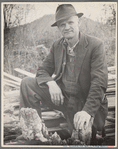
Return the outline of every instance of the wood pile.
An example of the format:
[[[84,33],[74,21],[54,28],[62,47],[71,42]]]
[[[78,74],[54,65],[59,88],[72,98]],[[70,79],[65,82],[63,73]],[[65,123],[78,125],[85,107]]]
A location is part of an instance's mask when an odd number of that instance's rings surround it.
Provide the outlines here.
[[[4,71],[4,79],[3,84],[4,82],[4,89],[6,86],[10,87],[11,91],[4,91],[3,96],[3,104],[2,102],[3,108],[3,133],[4,143],[6,144],[15,139],[19,136],[21,135],[21,129],[19,123],[19,99],[20,91],[19,93],[20,84],[22,79],[6,73]],[[105,144],[106,143],[110,145],[115,145],[115,110],[116,112],[115,105],[115,95],[116,93],[115,88],[116,84],[115,67],[109,67],[108,70],[109,73],[108,78],[108,88],[106,93],[108,100],[108,115],[106,121],[105,127],[106,137],[103,139],[106,140],[102,143]],[[56,111],[51,111],[47,108],[43,108],[42,106],[42,119],[44,120],[45,124],[48,129],[49,132],[58,132],[58,134],[62,135],[63,138],[68,136],[66,135],[68,134],[69,136],[67,129],[68,129],[66,121],[63,116],[63,115],[60,111],[54,110]],[[17,77],[17,74],[20,74],[24,76],[35,77],[35,74],[30,73],[26,71],[16,68],[15,71]],[[108,141],[110,139],[113,141]],[[98,134],[99,136],[99,131]]]
[[[116,93],[116,78],[115,67],[109,67],[108,70],[109,77],[108,78],[108,86],[106,94],[107,95],[108,103],[108,114],[105,125],[105,131],[106,135],[105,139],[105,143],[109,145],[114,145],[115,143],[115,130],[116,124],[115,126],[116,113],[115,115],[116,111],[116,106],[115,108],[116,102],[116,95],[115,97]]]

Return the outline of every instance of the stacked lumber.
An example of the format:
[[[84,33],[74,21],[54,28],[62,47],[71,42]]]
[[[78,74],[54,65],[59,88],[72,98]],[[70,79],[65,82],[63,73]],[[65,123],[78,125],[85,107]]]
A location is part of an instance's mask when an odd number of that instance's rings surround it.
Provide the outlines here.
[[[16,138],[17,137],[21,134],[21,131],[19,123],[19,97],[20,93],[19,90],[20,84],[22,79],[21,78],[10,75],[4,72],[4,85],[6,86],[10,86],[12,89],[12,91],[4,92],[4,100],[3,104],[4,108],[4,113],[3,117],[4,125],[4,139],[5,143]],[[108,84],[108,88],[106,93],[108,100],[108,108],[109,108],[108,112],[108,116],[106,120],[105,129],[106,135],[106,139],[109,138],[115,138],[115,89],[116,83],[115,85],[116,80],[115,71],[115,67],[109,67],[108,70],[109,73],[108,78],[109,79]],[[47,127],[49,132],[54,132],[56,131],[61,134],[60,131],[67,132],[68,127],[67,126],[66,120],[64,118],[62,113],[58,111],[51,111],[47,108],[42,108],[42,118],[45,123],[46,127]],[[22,74],[23,76],[34,77],[35,77],[35,74],[33,74],[24,70],[17,68],[16,67],[15,72]]]
[[[115,111],[116,111],[115,107],[116,103],[115,102],[116,86],[116,78],[115,71],[115,67],[109,67],[108,70],[109,77],[108,86],[106,94],[108,99],[108,115],[106,119],[105,130],[106,135],[105,140],[106,143],[109,139],[113,140],[110,142],[110,141],[107,143],[109,146],[109,142],[111,146],[112,145],[115,145],[115,116],[116,118]]]

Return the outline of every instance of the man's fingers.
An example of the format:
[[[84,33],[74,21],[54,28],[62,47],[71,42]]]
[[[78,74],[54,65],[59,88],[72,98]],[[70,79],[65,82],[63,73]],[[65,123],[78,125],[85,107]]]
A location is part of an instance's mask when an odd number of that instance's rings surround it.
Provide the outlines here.
[[[74,122],[74,126],[76,130],[77,122],[77,117],[75,113],[74,120],[73,119]]]
[[[84,121],[81,119],[78,123],[77,131],[78,130],[80,130],[84,128],[85,121]]]
[[[56,95],[54,94],[49,94],[51,95],[51,99],[53,103],[53,104],[57,105],[56,99]]]
[[[54,102],[56,106],[60,106],[58,105],[63,104],[64,101],[63,96],[62,94],[55,94],[54,97],[55,102],[54,100]]]
[[[75,115],[74,118],[74,124],[76,130],[78,127],[78,125],[80,118],[78,115]]]
[[[63,97],[62,93],[57,93],[59,94],[55,93],[50,93],[51,99],[53,103],[57,106],[59,106],[61,104],[62,105],[64,101],[64,97]]]
[[[58,97],[55,93],[54,95],[54,103],[57,107],[58,105]]]
[[[74,126],[76,130],[83,129],[87,129],[90,121],[91,116],[87,113],[85,111],[81,111],[79,112],[78,112],[75,114],[73,122],[74,122]]]
[[[53,94],[50,94],[52,102],[54,103],[54,99]]]
[[[86,120],[85,127],[85,129],[87,129],[90,121]]]
[[[56,101],[58,107],[60,104],[60,97],[58,93],[56,96]]]
[[[76,125],[77,130],[82,129],[82,127],[83,121],[81,117],[80,117],[77,122],[77,127]]]
[[[62,94],[60,96],[61,101],[60,99],[61,103],[62,106],[64,102],[64,98]]]

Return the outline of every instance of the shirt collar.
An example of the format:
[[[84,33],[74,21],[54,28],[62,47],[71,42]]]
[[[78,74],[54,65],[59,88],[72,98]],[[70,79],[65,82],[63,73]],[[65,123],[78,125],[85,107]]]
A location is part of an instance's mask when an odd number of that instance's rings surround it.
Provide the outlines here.
[[[63,42],[63,43],[67,48],[68,44],[68,43],[64,37]],[[79,42],[79,37],[78,40],[73,47],[69,47],[72,49],[76,48],[75,47]],[[80,38],[80,34],[79,32],[79,36]]]
[[[67,54],[72,55],[70,56],[75,56],[75,52],[73,51],[76,46],[79,42],[79,38],[78,40],[73,47],[69,47],[68,44],[68,43],[64,37],[63,43],[67,48]]]

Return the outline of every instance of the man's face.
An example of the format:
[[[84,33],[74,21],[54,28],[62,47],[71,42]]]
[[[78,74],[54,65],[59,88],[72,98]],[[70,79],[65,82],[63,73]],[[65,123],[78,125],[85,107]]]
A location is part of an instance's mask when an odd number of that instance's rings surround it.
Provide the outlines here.
[[[57,25],[60,31],[64,38],[65,37],[67,39],[71,39],[78,36],[79,30],[79,20],[77,16],[73,16],[68,19],[57,23]]]

